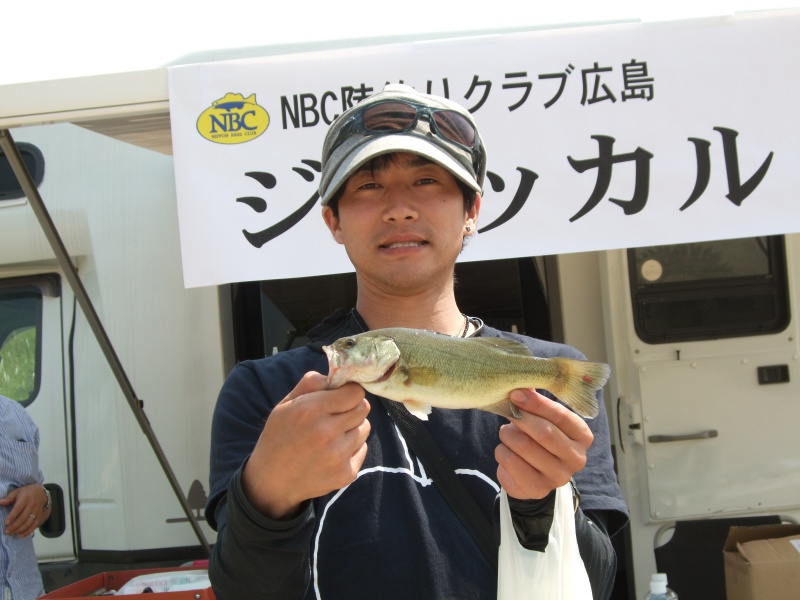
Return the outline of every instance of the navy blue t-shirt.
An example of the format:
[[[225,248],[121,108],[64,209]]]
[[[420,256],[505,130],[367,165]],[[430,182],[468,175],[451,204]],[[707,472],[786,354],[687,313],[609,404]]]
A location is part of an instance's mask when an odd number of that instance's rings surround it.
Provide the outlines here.
[[[208,521],[219,533],[209,571],[219,600],[258,598],[488,598],[496,596],[496,573],[427,475],[378,399],[367,393],[371,406],[367,456],[355,481],[347,487],[311,501],[293,521],[273,521],[256,512],[243,495],[239,480],[240,469],[254,447],[272,408],[288,394],[307,371],[327,372],[327,359],[316,344],[237,365],[222,387],[213,419],[210,493],[206,513]],[[499,489],[494,456],[500,426],[507,422],[503,417],[479,410],[434,410],[425,425],[491,522],[494,518],[494,505]],[[601,413],[589,423],[595,437],[587,458],[587,466],[575,476],[583,511],[603,512],[606,524],[613,531],[625,521],[627,512],[613,469],[606,415],[600,398]],[[514,338],[526,344],[537,357],[565,356],[582,359],[583,355],[569,347],[482,327],[480,336]],[[338,320],[322,334],[325,343],[359,331],[352,317]]]

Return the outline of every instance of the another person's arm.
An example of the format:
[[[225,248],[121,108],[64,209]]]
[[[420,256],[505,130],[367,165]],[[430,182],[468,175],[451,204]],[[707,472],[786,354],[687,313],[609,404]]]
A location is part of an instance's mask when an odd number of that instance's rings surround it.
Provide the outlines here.
[[[12,506],[3,525],[5,535],[25,537],[31,534],[49,518],[51,511],[46,493],[41,483],[35,483],[16,488],[10,491],[6,497],[0,500],[0,506]]]

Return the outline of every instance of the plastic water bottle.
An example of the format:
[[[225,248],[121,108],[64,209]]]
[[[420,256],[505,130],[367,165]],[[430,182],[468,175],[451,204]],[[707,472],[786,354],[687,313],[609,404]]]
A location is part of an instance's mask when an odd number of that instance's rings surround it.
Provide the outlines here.
[[[645,600],[677,600],[678,598],[677,594],[672,590],[667,587],[667,575],[663,573],[656,573],[651,576],[650,587],[649,593],[645,596]]]

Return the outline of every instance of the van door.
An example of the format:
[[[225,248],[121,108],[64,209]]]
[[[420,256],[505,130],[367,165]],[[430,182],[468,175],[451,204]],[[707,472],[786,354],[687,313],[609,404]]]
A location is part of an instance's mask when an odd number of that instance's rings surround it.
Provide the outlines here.
[[[50,490],[53,501],[53,517],[34,537],[34,543],[39,560],[64,560],[76,557],[72,519],[70,451],[68,443],[69,406],[65,390],[62,315],[61,277],[55,273],[22,277],[0,278],[0,394],[20,402],[26,409],[37,425],[40,433],[39,464],[44,476],[45,486]]]
[[[774,236],[633,249],[628,252],[634,324],[639,352],[635,359],[639,384],[650,515],[654,520],[704,517],[732,513],[778,510],[792,506],[797,502],[799,445],[796,437],[797,391],[789,373],[796,360],[797,347],[794,334],[788,329],[791,317],[784,237]]]
[[[664,534],[677,520],[783,514],[797,510],[800,485],[800,439],[797,435],[798,409],[798,320],[796,314],[797,283],[796,276],[797,236],[765,236],[753,238],[709,241],[607,252],[604,287],[609,342],[609,358],[615,369],[611,382],[614,421],[618,435],[620,481],[631,511],[631,556],[635,562],[636,596],[643,597],[656,566],[653,550],[669,540]]]

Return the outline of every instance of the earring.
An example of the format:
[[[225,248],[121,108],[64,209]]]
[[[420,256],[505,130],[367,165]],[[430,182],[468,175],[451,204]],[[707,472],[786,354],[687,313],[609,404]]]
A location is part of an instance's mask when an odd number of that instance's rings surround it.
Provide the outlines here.
[[[464,229],[466,229],[466,232],[470,232],[471,231],[471,227],[468,226]]]

